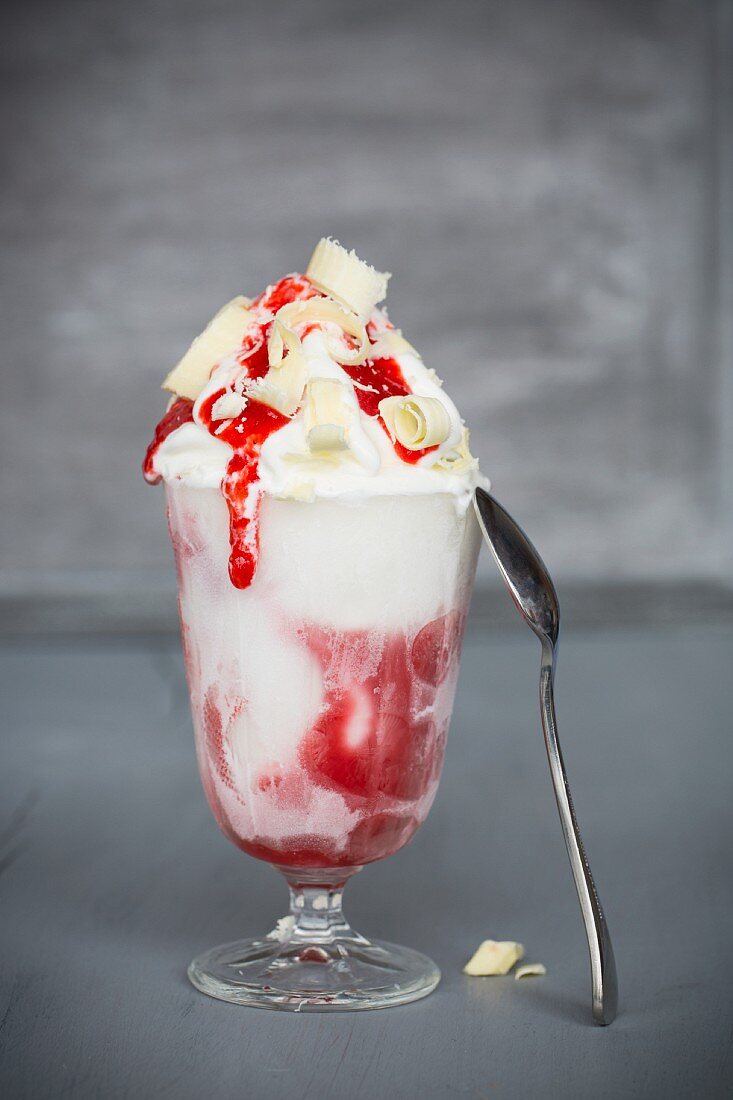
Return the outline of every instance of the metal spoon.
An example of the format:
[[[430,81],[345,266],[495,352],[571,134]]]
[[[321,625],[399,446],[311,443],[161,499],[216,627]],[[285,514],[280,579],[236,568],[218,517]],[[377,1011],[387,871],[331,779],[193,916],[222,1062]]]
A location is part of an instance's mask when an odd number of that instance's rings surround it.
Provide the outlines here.
[[[544,563],[528,538],[504,509],[487,491],[476,488],[474,502],[482,531],[510,594],[525,620],[541,641],[540,706],[543,730],[552,779],[563,832],[584,922],[589,947],[592,981],[592,1011],[595,1022],[601,1026],[610,1024],[616,1016],[618,992],[615,962],[610,936],[578,827],[557,734],[553,689],[560,616],[557,595]]]

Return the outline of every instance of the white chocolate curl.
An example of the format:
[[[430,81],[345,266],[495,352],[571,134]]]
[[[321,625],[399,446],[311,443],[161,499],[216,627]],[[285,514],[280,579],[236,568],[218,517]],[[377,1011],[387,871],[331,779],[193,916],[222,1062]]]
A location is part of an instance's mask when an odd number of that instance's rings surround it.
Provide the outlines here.
[[[306,272],[307,276],[316,287],[335,298],[361,318],[367,319],[375,306],[386,297],[389,274],[379,272],[359,259],[355,252],[346,250],[336,241],[326,238],[322,238],[313,253]]]
[[[271,368],[264,377],[249,382],[246,387],[246,397],[271,407],[286,416],[292,416],[300,406],[306,379],[306,369],[302,360],[297,355],[286,357],[285,365],[277,369]]]
[[[415,395],[388,397],[379,402],[379,411],[392,440],[396,440],[409,450],[419,450],[441,444],[447,439],[451,429],[451,421],[447,410],[440,399]]]
[[[247,396],[268,405],[287,416],[292,416],[300,406],[307,375],[307,365],[300,338],[295,327],[311,323],[335,325],[358,341],[356,348],[350,349],[341,341],[326,337],[330,354],[341,363],[356,364],[365,360],[370,345],[364,324],[353,314],[331,299],[318,297],[289,303],[280,308],[275,316],[268,341],[268,354],[269,370],[263,378],[247,384]],[[329,438],[335,446],[335,436],[317,432],[313,439],[321,439],[320,451],[326,448]]]
[[[520,980],[527,977],[536,976],[543,976],[547,974],[546,967],[542,964],[535,964],[528,964],[518,967],[514,974],[515,980]]]
[[[268,354],[269,370],[263,378],[249,382],[246,387],[248,396],[277,410],[287,416],[292,416],[300,406],[307,377],[307,365],[300,339],[288,322],[288,314],[284,313],[288,306],[279,309],[273,322],[268,342]],[[297,302],[290,305],[306,304]]]
[[[268,362],[270,367],[277,369],[283,366],[289,357],[294,354],[302,356],[302,346],[299,338],[293,329],[289,327],[286,320],[281,318],[282,308],[276,316],[271,328],[268,344]]]
[[[289,303],[282,307],[276,315],[268,343],[268,360],[271,366],[276,366],[283,361],[284,350],[283,345],[290,347],[288,340],[292,338],[299,342],[294,327],[310,323],[335,325],[357,341],[357,348],[347,349],[341,341],[337,342],[327,338],[330,354],[339,362],[353,365],[364,362],[370,347],[364,323],[353,313],[331,299],[318,297]]]
[[[317,378],[310,381],[306,388],[305,413],[305,427],[309,449],[314,453],[319,453],[345,450],[348,446],[347,431],[352,419],[352,411],[346,400],[346,385],[338,379]]]

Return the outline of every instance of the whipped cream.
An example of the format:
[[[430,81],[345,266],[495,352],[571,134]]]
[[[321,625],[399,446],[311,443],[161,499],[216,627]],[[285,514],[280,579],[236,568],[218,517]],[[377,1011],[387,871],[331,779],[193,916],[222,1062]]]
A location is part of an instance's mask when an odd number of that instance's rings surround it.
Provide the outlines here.
[[[259,470],[261,490],[280,499],[312,500],[342,496],[353,499],[384,495],[420,493],[452,493],[465,509],[476,485],[489,486],[474,460],[455,473],[438,465],[439,460],[460,445],[464,428],[460,414],[435,375],[416,353],[403,351],[390,356],[396,361],[412,394],[441,400],[450,420],[450,435],[432,452],[409,464],[397,455],[382,422],[359,411],[354,381],[332,356],[325,334],[315,330],[302,339],[308,379],[329,378],[341,380],[349,390],[360,421],[351,450],[324,455],[312,455],[307,445],[304,407],[262,444]],[[225,387],[234,394],[243,369],[233,355],[217,366],[193,407],[193,421],[174,430],[158,447],[151,461],[155,474],[166,482],[178,480],[198,488],[218,488],[224,477],[234,449],[213,434],[201,416],[201,408]],[[385,310],[374,310],[370,320],[375,333],[390,331]]]

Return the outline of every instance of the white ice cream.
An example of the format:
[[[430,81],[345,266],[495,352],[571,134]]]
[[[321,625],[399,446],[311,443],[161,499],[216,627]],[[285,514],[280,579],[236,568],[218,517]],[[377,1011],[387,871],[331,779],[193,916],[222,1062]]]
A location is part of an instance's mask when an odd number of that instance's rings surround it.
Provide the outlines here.
[[[346,797],[309,781],[297,756],[304,733],[317,721],[328,686],[311,651],[297,637],[303,623],[346,635],[367,633],[367,654],[360,650],[357,677],[348,672],[349,644],[344,647],[343,681],[347,685],[378,666],[385,642],[401,631],[410,635],[448,611],[466,612],[480,543],[472,509],[461,513],[448,493],[378,497],[358,503],[326,500],[310,503],[265,498],[261,519],[260,563],[252,585],[243,591],[232,586],[228,573],[228,514],[220,492],[189,487],[179,482],[168,484],[169,521],[179,565],[180,603],[200,767],[208,795],[237,837],[282,842],[293,836],[315,837],[335,851],[343,849],[360,818]],[[231,784],[223,780],[207,744],[205,700],[214,692],[226,732],[225,752]],[[439,729],[448,728],[458,665],[413,717],[432,720]],[[284,808],[257,782],[262,775],[301,776],[306,794],[295,806]],[[437,776],[414,803],[390,802],[390,810],[424,820],[437,790]]]

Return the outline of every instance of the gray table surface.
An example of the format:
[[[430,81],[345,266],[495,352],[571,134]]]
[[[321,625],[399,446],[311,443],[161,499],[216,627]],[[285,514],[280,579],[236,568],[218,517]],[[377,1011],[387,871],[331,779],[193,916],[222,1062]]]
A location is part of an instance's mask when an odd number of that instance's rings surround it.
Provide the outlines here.
[[[356,876],[347,893],[347,911],[355,928],[409,944],[434,956],[444,972],[438,991],[418,1004],[370,1013],[293,1015],[235,1007],[205,998],[186,983],[185,966],[204,947],[269,928],[284,910],[284,885],[272,869],[239,853],[217,833],[197,781],[178,641],[169,637],[4,642],[0,662],[5,727],[0,785],[0,904],[0,1094],[9,1097],[331,1098],[718,1097],[731,1087],[730,825],[732,628],[720,625],[566,634],[559,673],[559,722],[578,812],[617,948],[622,1014],[607,1031],[591,1026],[587,955],[538,730],[535,696],[536,644],[517,627],[469,635],[442,788],[428,823],[403,853]],[[518,938],[549,971],[544,979],[468,979],[460,969],[481,938]]]

